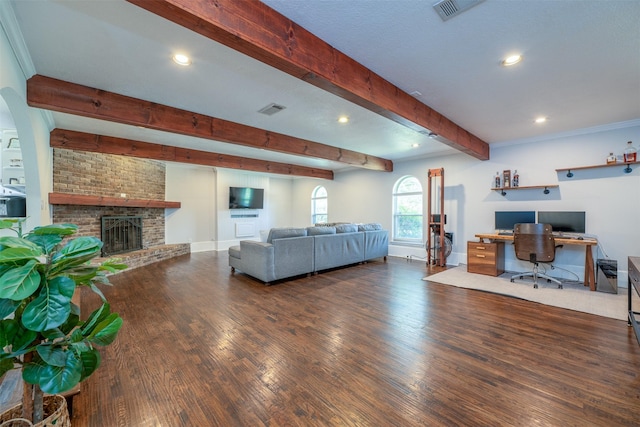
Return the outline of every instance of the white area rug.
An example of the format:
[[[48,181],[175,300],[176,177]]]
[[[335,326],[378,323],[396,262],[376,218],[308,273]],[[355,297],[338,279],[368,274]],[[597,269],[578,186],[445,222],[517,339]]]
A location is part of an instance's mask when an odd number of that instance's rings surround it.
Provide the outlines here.
[[[485,291],[519,298],[548,305],[597,315],[622,320],[627,320],[627,288],[618,288],[618,294],[591,291],[581,284],[563,284],[563,289],[558,289],[556,283],[547,283],[546,280],[539,281],[539,288],[534,290],[532,281],[520,280],[510,283],[510,276],[516,273],[506,273],[498,277],[494,277],[480,274],[468,273],[466,265],[462,265],[424,278],[423,280],[433,282],[465,288]],[[640,298],[633,292],[634,306],[638,306]]]

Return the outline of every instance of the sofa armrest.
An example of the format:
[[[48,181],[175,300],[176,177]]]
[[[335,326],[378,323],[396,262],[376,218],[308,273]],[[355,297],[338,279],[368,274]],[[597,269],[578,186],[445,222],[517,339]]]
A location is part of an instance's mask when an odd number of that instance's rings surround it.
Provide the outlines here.
[[[274,259],[274,249],[273,244],[246,240],[240,242],[241,253],[240,270],[249,275],[265,282],[269,282],[275,280]]]
[[[369,260],[375,258],[386,257],[388,254],[388,230],[373,230],[371,231],[364,231],[365,238],[364,241],[365,249],[364,247],[365,260]]]

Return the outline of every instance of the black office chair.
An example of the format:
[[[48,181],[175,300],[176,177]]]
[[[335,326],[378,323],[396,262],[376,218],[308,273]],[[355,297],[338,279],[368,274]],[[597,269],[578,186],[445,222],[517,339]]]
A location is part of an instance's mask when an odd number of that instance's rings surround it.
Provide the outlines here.
[[[552,226],[548,224],[521,223],[514,226],[514,242],[516,257],[521,260],[529,261],[534,265],[532,271],[518,274],[511,277],[511,282],[526,277],[533,277],[534,288],[538,288],[538,277],[543,278],[550,282],[554,282],[558,284],[558,288],[562,289],[562,283],[557,279],[540,272],[539,269],[539,263],[551,263],[555,258],[555,254],[556,246],[554,237],[552,233]]]

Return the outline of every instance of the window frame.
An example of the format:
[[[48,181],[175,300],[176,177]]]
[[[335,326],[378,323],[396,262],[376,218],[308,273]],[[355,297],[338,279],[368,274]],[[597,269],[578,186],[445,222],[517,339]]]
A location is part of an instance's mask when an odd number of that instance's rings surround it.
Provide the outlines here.
[[[424,193],[422,185],[416,176],[408,175],[399,179],[395,184],[393,188],[392,201],[392,241],[403,244],[420,246],[424,245]],[[403,218],[414,217],[418,218],[419,230],[419,237],[413,238],[400,236],[399,218]],[[420,204],[418,212],[406,214],[398,212],[400,197],[414,197],[420,195]],[[401,187],[407,180],[415,180],[421,191],[399,191]]]
[[[313,224],[328,223],[328,192],[324,186],[321,185],[314,188],[311,197],[311,223]],[[318,213],[318,202],[324,201],[325,206],[325,213]],[[321,216],[324,216],[324,221],[317,219]],[[324,194],[319,195],[322,191]]]

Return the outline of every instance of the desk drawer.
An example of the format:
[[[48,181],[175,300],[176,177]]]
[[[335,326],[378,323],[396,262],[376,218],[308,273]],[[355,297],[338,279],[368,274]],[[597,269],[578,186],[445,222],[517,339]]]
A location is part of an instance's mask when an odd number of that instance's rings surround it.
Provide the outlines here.
[[[489,243],[479,242],[473,242],[469,241],[467,245],[467,266],[468,272],[497,276],[504,272],[504,242],[493,242]]]

